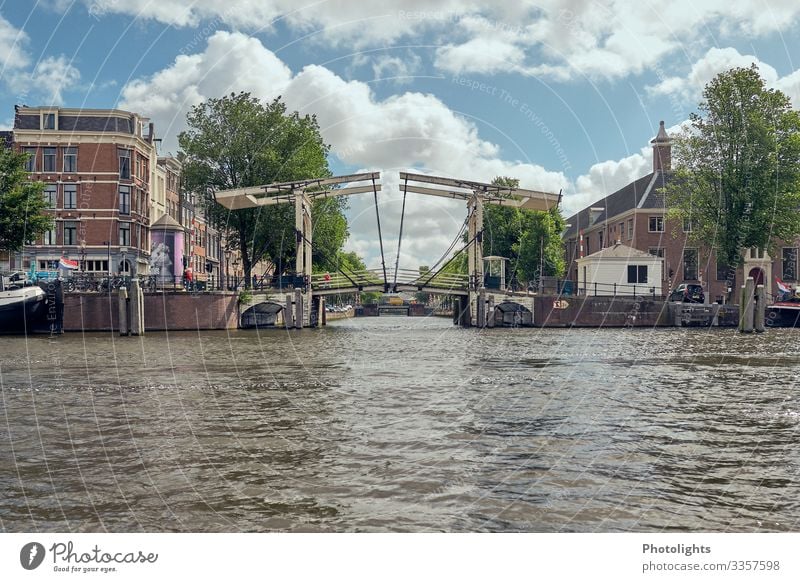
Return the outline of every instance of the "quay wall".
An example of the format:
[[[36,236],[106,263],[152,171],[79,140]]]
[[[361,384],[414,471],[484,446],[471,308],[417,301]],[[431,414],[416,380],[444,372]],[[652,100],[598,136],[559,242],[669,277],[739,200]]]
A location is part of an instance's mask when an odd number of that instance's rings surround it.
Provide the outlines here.
[[[629,297],[539,296],[534,299],[534,327],[648,327],[673,325],[666,301],[647,298],[637,298]]]
[[[238,297],[236,293],[204,293],[194,294],[178,291],[144,295],[145,331],[163,331],[233,329],[238,328]],[[119,329],[118,308],[118,296],[114,294],[79,293],[64,295],[64,331],[115,331]]]

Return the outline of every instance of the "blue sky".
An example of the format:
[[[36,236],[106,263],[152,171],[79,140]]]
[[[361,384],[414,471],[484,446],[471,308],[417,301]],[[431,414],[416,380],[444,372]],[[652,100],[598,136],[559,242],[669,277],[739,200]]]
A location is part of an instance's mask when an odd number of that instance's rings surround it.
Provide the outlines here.
[[[799,5],[788,0],[756,1],[595,2],[584,0],[534,2],[447,0],[436,2],[381,0],[365,3],[341,0],[302,3],[286,0],[47,0],[0,2],[0,126],[11,125],[14,103],[125,108],[153,118],[166,151],[177,151],[175,136],[183,128],[186,111],[196,102],[243,89],[267,100],[281,94],[290,108],[318,115],[325,139],[332,147],[331,165],[334,171],[383,170],[381,205],[387,254],[393,255],[401,201],[395,190],[398,170],[413,169],[441,175],[486,181],[499,174],[519,177],[526,188],[565,192],[564,211],[571,212],[650,171],[649,142],[662,119],[674,129],[696,108],[703,85],[719,71],[756,62],[770,85],[781,89],[800,105]],[[434,261],[448,246],[464,218],[464,207],[452,201],[416,198],[408,206],[401,264],[410,267]],[[370,197],[352,198],[349,246],[376,264],[378,247]]]

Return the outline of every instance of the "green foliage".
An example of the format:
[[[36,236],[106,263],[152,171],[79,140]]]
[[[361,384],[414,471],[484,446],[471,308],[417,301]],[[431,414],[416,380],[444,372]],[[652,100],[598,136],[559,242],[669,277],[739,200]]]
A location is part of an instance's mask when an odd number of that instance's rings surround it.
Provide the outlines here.
[[[44,184],[40,182],[30,182],[24,167],[27,155],[0,147],[0,251],[16,252],[22,249],[24,245],[33,243],[48,230],[52,227],[53,219],[44,212],[47,207],[43,194]]]
[[[361,292],[361,302],[363,305],[374,304],[378,303],[383,294],[382,292]]]
[[[241,252],[246,281],[250,282],[252,266],[261,259],[269,259],[283,271],[293,269],[296,245],[294,207],[290,203],[233,211],[229,211],[214,201],[213,192],[219,190],[330,176],[327,161],[328,146],[323,142],[316,117],[287,112],[285,104],[278,98],[269,103],[263,103],[245,92],[208,100],[194,107],[187,115],[188,129],[179,135],[179,143],[183,153],[185,189],[198,194],[204,201],[207,215],[215,225],[226,233],[230,246]],[[316,202],[311,212],[316,225],[313,240],[323,250],[314,253],[314,259],[324,263],[327,257],[335,257],[347,236],[347,224],[344,216],[345,202],[335,197]]]
[[[558,209],[553,209],[547,212],[517,209],[512,207],[487,204],[484,208],[484,255],[489,256],[501,256],[509,259],[507,278],[530,281],[538,279],[541,266],[544,276],[562,276],[566,269],[561,233],[564,228],[564,221]],[[493,180],[493,184],[514,188],[519,187],[519,180],[507,177],[498,177]]]
[[[239,304],[247,304],[252,301],[253,295],[250,290],[245,289],[239,292],[238,299]]]
[[[733,267],[743,264],[742,249],[751,247],[772,248],[775,240],[793,240],[800,232],[800,115],[792,109],[789,98],[778,90],[768,89],[756,66],[735,68],[717,75],[704,89],[700,112],[690,115],[691,129],[675,139],[673,157],[676,167],[673,178],[665,189],[670,217],[681,220],[689,217],[693,223],[692,239],[717,249],[718,260]]]

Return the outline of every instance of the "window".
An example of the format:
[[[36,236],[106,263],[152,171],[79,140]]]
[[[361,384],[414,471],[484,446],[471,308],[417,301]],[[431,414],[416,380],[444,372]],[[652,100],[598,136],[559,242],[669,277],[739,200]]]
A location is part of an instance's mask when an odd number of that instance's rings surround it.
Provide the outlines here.
[[[647,283],[647,277],[648,265],[630,265],[627,267],[628,275],[628,283]]]
[[[131,223],[127,222],[119,222],[119,246],[130,246],[131,234]]]
[[[92,272],[108,272],[108,260],[87,260],[82,266],[82,270]]]
[[[130,179],[131,175],[131,150],[122,149],[118,149],[119,161],[119,173],[121,179]]]
[[[68,173],[72,173],[77,172],[77,147],[68,147],[64,148],[63,161],[63,172]]]
[[[56,208],[57,202],[57,186],[54,184],[46,184],[44,191],[44,197],[47,204],[49,208]]]
[[[27,154],[28,156],[25,162],[25,171],[30,172],[36,172],[36,147],[24,147],[22,149],[23,153]]]
[[[631,218],[627,220],[627,237],[628,241],[633,239],[634,231],[634,220],[635,219]]]
[[[43,245],[57,245],[56,238],[56,232],[54,228],[44,232],[43,241]]]
[[[43,149],[44,153],[43,158],[43,172],[56,172],[56,156],[57,148],[51,148],[47,147]]]
[[[66,221],[63,223],[64,233],[64,245],[77,245],[77,236],[78,226],[77,222],[71,221]]]
[[[662,247],[652,247],[648,249],[648,253],[654,256],[663,258],[665,255],[665,249]]]
[[[763,259],[764,257],[764,248],[752,247],[750,250],[750,258],[753,259]]]
[[[726,281],[731,273],[731,270],[729,266],[723,263],[718,260],[716,266],[716,281]]]
[[[126,186],[119,186],[119,214],[130,214],[130,187]]]
[[[664,232],[664,220],[663,216],[649,216],[649,232]]]
[[[77,198],[76,185],[72,184],[65,184],[63,187],[63,202],[64,200],[63,209],[77,209]]]
[[[798,248],[782,248],[782,270],[783,280],[788,281],[797,281],[798,253]]]
[[[39,270],[45,271],[46,270],[57,270],[59,267],[59,260],[39,260],[38,262]]]
[[[684,251],[683,262],[684,280],[698,280],[698,253],[697,249],[685,249]]]
[[[43,129],[48,130],[55,130],[55,113],[45,113],[43,116]]]
[[[599,249],[603,249],[604,247],[604,233],[602,230],[598,232],[599,238]]]
[[[688,218],[684,218],[683,223],[683,232],[686,233],[691,233],[693,230],[693,222],[692,220]]]

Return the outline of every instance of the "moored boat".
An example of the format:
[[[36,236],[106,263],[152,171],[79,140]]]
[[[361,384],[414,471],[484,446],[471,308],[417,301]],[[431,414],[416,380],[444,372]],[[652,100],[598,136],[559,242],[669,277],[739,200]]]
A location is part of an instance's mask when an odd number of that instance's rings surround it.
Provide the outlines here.
[[[31,332],[39,328],[46,319],[47,311],[47,296],[44,290],[38,286],[28,286],[14,289],[0,291],[0,333],[22,333]]]

